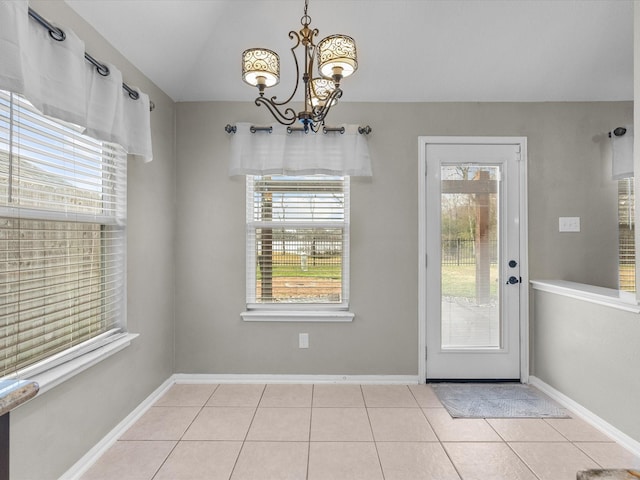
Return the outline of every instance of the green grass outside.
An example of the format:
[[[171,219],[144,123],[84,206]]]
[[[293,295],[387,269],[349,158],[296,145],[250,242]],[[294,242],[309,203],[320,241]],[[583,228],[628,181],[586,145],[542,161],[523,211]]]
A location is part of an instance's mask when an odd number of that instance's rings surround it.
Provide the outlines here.
[[[336,261],[336,257],[326,258],[316,258],[314,263],[314,259],[307,257],[307,265],[306,270],[302,268],[300,255],[285,255],[273,253],[273,277],[308,277],[340,279],[342,271],[340,264],[330,263]],[[442,265],[442,295],[447,296],[475,298],[475,265]],[[492,265],[490,270],[491,282],[491,294],[495,296],[497,289],[497,265]],[[258,280],[262,277],[258,268]]]
[[[330,261],[335,261],[335,257],[330,259],[324,258],[317,258],[314,266],[312,258],[307,258],[307,269],[303,271],[300,261],[300,256],[294,255],[288,255],[274,254],[273,277],[308,277],[341,279],[341,265],[331,264]],[[475,298],[475,265],[442,265],[442,295],[469,298]],[[635,270],[634,266],[620,265],[622,290],[634,290],[634,276]],[[496,265],[491,265],[490,272],[490,289],[491,295],[495,295],[497,291],[497,277],[498,273]],[[622,281],[627,274],[630,278],[628,282]],[[258,279],[262,277],[258,268]],[[286,263],[282,262],[286,256]]]
[[[476,294],[475,289],[475,265],[443,265],[441,270],[442,276],[442,296],[448,296],[470,298],[475,298]],[[490,295],[497,295],[497,265],[491,265],[490,270]]]
[[[342,268],[340,262],[340,257],[323,257],[312,259],[314,258],[306,257],[306,268],[303,270],[301,256],[298,255],[273,253],[272,273],[273,277],[307,277],[341,279]],[[261,279],[261,273],[258,267],[258,279]]]

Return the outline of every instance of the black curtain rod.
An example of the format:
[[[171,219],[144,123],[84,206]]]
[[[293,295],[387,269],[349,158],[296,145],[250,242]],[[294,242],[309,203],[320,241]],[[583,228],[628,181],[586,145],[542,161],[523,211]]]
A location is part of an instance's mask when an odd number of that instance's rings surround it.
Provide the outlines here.
[[[252,125],[250,128],[250,133],[255,133],[259,131],[265,131],[272,134],[273,128],[272,126],[258,126]],[[337,132],[343,135],[345,131],[344,127],[328,127],[324,126],[322,130],[324,134],[331,132]],[[369,135],[372,131],[371,127],[367,125],[368,126],[362,127],[358,127],[358,131],[360,134]],[[237,132],[237,126],[228,124],[225,127],[225,131],[230,134]],[[291,133],[295,131],[304,131],[304,127],[295,127],[287,126],[287,132]]]
[[[29,16],[32,18],[42,26],[48,30],[50,37],[54,40],[60,42],[66,40],[66,33],[61,29],[54,26],[30,7],[29,6],[28,11]],[[84,54],[85,59],[91,63],[96,69],[99,74],[103,76],[108,76],[110,72],[109,68],[105,65],[98,61],[92,56],[86,52]],[[123,82],[122,86],[132,100],[139,100],[139,94],[125,83]],[[155,104],[150,101],[150,109],[152,112],[155,108]]]

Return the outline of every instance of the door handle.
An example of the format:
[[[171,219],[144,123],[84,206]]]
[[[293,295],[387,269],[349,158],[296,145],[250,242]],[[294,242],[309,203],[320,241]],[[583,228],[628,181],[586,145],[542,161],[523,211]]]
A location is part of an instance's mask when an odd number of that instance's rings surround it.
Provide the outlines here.
[[[506,283],[507,285],[512,284],[510,285],[516,284],[521,282],[521,277],[511,276],[510,276]]]

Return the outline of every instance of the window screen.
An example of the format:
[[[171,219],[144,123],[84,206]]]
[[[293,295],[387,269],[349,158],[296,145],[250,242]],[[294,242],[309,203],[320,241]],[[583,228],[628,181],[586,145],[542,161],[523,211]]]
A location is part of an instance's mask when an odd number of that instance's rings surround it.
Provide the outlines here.
[[[247,176],[247,302],[250,307],[271,304],[301,304],[347,306],[348,298],[349,178],[345,177],[315,176]]]
[[[66,352],[79,352],[98,345],[123,330],[125,314],[126,155],[120,147],[83,136],[75,126],[54,121],[38,113],[24,98],[0,90],[0,376],[16,373],[26,367],[37,364],[45,369],[48,360],[64,361]]]

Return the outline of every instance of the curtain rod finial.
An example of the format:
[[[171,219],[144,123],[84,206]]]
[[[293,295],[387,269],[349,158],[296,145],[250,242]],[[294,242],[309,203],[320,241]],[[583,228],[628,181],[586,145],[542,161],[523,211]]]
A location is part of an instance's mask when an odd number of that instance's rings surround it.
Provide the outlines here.
[[[627,130],[625,127],[616,127],[612,132],[608,132],[608,137],[611,138],[612,138],[612,133],[617,137],[623,136],[626,134]]]

